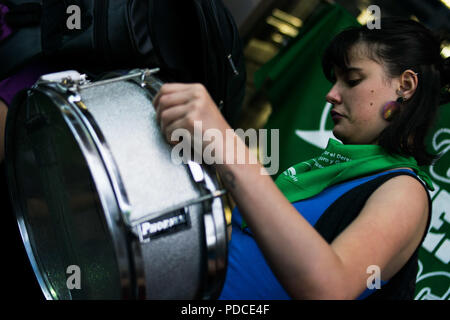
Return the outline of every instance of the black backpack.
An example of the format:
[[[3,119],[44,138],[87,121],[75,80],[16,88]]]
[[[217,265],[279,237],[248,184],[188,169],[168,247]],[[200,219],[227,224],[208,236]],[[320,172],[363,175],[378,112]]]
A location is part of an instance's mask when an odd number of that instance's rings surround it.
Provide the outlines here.
[[[117,69],[152,67],[158,66],[161,70],[158,75],[163,81],[196,82],[203,83],[231,126],[236,126],[244,96],[246,75],[241,41],[234,19],[221,0],[0,0],[10,10],[5,17],[7,24],[13,28],[14,33],[0,43],[0,79],[4,79],[31,61],[42,58],[63,59],[69,64],[86,66],[102,71]],[[80,18],[80,29],[68,27],[68,21],[75,12],[67,9],[74,5],[79,8]]]

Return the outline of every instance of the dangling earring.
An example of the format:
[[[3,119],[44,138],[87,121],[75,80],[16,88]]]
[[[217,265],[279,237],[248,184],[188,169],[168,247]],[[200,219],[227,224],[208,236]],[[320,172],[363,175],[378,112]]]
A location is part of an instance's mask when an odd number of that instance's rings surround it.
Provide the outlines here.
[[[401,105],[404,101],[404,99],[402,96],[398,97],[396,101],[390,101],[383,106],[382,113],[383,118],[387,121],[391,121],[397,115],[400,110]]]

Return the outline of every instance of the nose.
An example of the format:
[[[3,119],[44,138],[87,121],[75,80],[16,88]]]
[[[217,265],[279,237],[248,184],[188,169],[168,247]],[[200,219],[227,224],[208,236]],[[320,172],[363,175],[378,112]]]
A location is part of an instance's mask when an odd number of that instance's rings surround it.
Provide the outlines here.
[[[337,86],[337,84],[335,84],[326,95],[326,101],[334,105],[340,104],[342,101],[341,95],[339,93]]]

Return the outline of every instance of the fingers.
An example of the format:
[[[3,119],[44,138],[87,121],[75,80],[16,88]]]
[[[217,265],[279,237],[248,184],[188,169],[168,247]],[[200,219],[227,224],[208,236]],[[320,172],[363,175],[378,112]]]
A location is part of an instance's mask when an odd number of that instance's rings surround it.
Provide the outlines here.
[[[161,97],[170,94],[174,93],[178,93],[190,91],[193,85],[194,84],[174,83],[167,83],[162,86],[153,100],[153,104],[155,108],[159,105]]]
[[[184,127],[184,119],[182,118],[171,122],[168,126],[167,125],[163,131],[162,131],[167,142],[172,145],[175,145],[180,142],[180,138],[185,139],[189,139],[190,135],[189,134],[186,136],[187,133],[186,130],[178,132],[178,134],[175,134],[175,130],[178,129],[183,129]]]
[[[185,104],[181,105],[177,105],[176,107],[166,109],[161,111],[159,117],[157,117],[157,120],[160,126],[161,132],[165,133],[167,127],[171,125],[174,122],[181,119],[185,118],[189,111],[189,106]]]
[[[159,124],[161,120],[161,114],[165,111],[171,108],[180,106],[181,105],[186,105],[192,100],[192,96],[188,93],[190,92],[185,90],[186,91],[178,91],[170,93],[162,93],[156,101],[157,104],[155,105],[156,111],[156,118]]]

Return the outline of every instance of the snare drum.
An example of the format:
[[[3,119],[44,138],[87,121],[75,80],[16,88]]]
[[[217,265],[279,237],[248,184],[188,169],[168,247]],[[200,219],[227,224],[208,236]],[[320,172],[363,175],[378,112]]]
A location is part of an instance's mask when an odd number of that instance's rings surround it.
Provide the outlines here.
[[[185,164],[177,164],[171,160],[171,148],[165,141],[156,121],[152,100],[162,84],[153,74],[153,70],[133,70],[123,76],[91,83],[75,70],[43,76],[31,89],[19,96],[7,119],[6,146],[7,175],[11,198],[27,254],[46,299],[214,299],[219,295],[224,280],[227,261],[227,240],[224,207],[221,197],[224,193],[212,169],[191,161]]]

